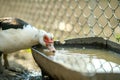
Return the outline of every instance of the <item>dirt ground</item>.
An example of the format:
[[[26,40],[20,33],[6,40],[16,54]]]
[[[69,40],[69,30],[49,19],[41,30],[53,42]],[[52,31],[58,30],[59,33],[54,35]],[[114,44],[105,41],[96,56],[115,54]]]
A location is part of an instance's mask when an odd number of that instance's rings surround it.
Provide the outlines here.
[[[35,62],[33,58],[31,53],[29,52],[31,51],[22,50],[21,51],[9,54],[8,58],[11,70],[12,69],[16,71],[10,71],[5,69],[3,73],[3,74],[0,75],[0,80],[40,80],[41,79],[40,75],[41,77],[41,72],[39,68]]]

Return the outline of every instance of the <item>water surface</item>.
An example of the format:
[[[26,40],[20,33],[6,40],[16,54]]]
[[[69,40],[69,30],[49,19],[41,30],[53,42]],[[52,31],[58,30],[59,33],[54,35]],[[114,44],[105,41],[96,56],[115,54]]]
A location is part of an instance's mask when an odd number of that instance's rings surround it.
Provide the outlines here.
[[[97,73],[120,73],[120,55],[114,52],[102,49],[91,49],[81,48],[83,49],[77,48],[58,48],[53,60],[58,63],[63,65],[63,66],[75,71],[80,72],[84,74],[89,73],[94,73],[92,74]]]

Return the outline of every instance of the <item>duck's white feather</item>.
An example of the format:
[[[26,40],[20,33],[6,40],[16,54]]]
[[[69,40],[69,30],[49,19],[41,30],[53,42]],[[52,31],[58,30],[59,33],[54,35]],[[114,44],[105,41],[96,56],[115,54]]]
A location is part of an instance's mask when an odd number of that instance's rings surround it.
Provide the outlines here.
[[[30,47],[38,43],[39,43],[38,36],[38,32],[39,32],[36,28],[31,26],[32,25],[28,25],[26,26],[22,29],[11,29],[0,31],[0,51],[4,52],[5,53],[9,53],[23,49],[29,48]]]

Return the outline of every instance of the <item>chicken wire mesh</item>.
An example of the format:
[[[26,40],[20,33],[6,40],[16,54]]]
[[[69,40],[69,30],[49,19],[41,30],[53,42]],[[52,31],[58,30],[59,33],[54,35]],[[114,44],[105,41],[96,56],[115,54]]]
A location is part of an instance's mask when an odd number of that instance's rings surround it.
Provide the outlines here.
[[[92,37],[102,37],[113,41],[116,42],[120,40],[120,0],[0,0],[0,17],[16,17],[20,18],[29,23],[41,29],[45,29],[45,30],[53,33],[55,37],[56,40],[60,40],[62,41],[65,39],[75,38]],[[120,69],[120,66],[118,65],[113,67]],[[110,67],[111,65],[112,64],[108,62],[104,62],[107,64],[109,63]],[[103,63],[101,63],[101,66],[103,66]],[[111,71],[113,71],[113,68],[111,68]]]
[[[107,39],[109,39],[113,41],[119,40],[120,34],[120,13],[119,15],[120,9],[120,0],[0,0],[0,11],[1,9],[0,17],[4,17],[8,16],[21,18],[22,19],[39,28],[41,28],[51,32],[55,35],[55,39],[59,39],[60,40],[79,37],[88,37],[92,36],[92,37],[96,36],[103,37]]]

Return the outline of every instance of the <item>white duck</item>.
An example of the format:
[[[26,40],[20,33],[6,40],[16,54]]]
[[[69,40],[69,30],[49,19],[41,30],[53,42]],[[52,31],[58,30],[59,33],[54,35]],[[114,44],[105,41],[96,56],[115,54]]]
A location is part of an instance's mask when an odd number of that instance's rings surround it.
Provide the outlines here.
[[[1,59],[2,59],[1,57],[3,53],[4,64],[5,68],[8,68],[9,66],[7,58],[7,54],[10,53],[20,50],[29,48],[35,45],[40,43],[42,45],[48,48],[50,51],[55,52],[54,44],[52,43],[54,43],[53,39],[53,35],[44,31],[45,30],[39,30],[27,23],[22,20],[17,18],[8,17],[6,18],[0,18],[0,72],[3,72],[3,69]]]

